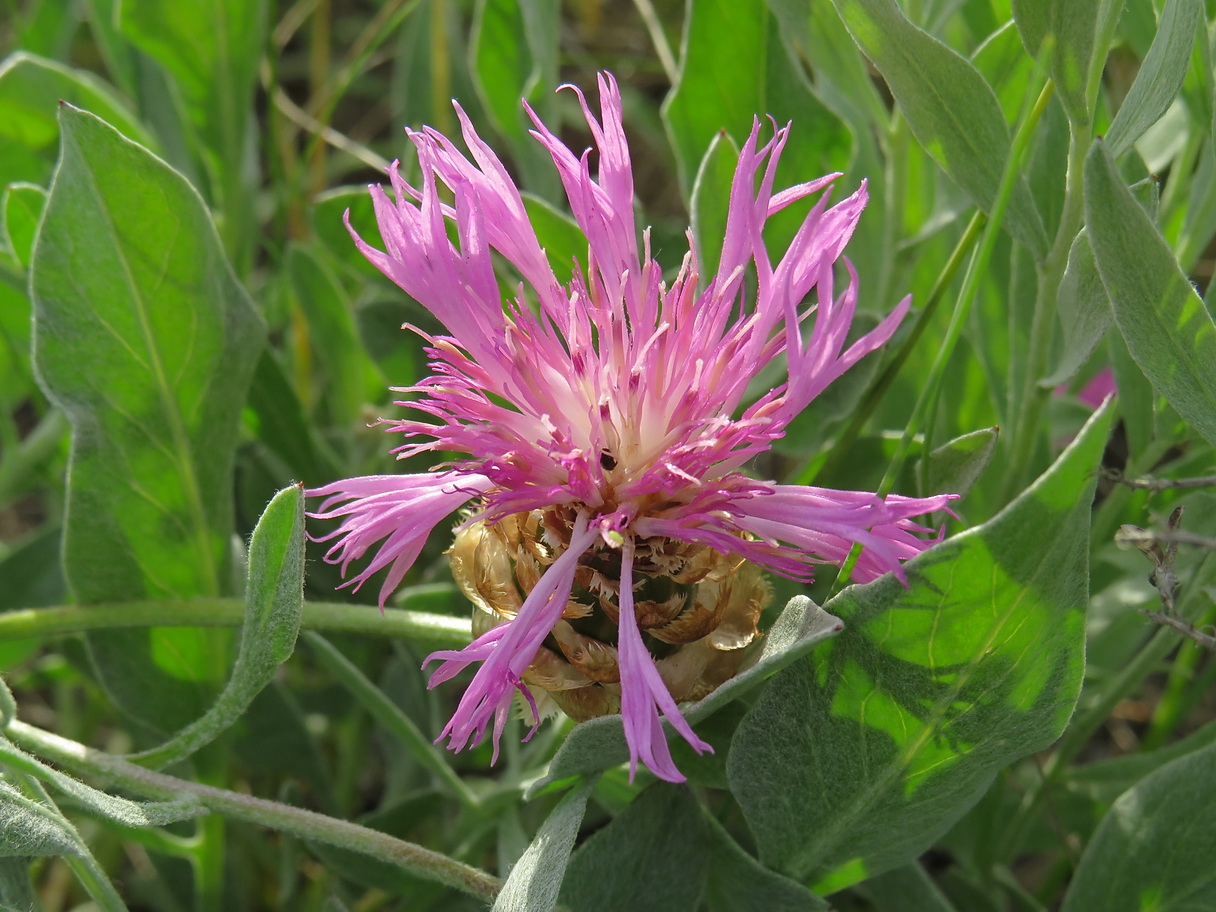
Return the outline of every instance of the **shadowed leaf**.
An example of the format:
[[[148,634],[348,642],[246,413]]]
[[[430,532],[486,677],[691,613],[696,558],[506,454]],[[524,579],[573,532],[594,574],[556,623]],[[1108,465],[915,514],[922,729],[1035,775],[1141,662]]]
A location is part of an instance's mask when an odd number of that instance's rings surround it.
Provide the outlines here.
[[[756,839],[761,861],[799,880],[814,879],[816,892],[827,894],[913,860],[977,800],[1003,765],[1052,743],[1071,716],[1081,683],[1087,594],[1089,513],[1098,464],[1111,424],[1110,408],[1103,408],[1046,474],[991,521],[953,537],[905,564],[909,587],[889,575],[869,585],[849,587],[828,604],[846,622],[843,634],[776,676],[738,728],[727,764],[731,784]]]
[[[1200,435],[1216,444],[1216,325],[1155,225],[1123,182],[1106,144],[1097,140],[1086,158],[1084,191],[1088,232],[1099,274],[1109,297],[1114,318],[1134,360],[1155,388]]]

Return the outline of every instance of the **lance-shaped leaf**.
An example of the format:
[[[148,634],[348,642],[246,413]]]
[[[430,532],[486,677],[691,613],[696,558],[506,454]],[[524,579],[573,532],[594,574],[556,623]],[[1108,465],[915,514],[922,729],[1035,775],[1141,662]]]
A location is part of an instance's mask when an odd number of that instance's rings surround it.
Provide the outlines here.
[[[1088,232],[1098,270],[1110,301],[1115,321],[1134,360],[1156,389],[1187,422],[1208,441],[1216,444],[1216,325],[1198,294],[1180,268],[1166,241],[1122,180],[1106,144],[1098,140],[1086,157],[1084,188]]]
[[[546,819],[540,830],[511,871],[490,912],[550,912],[556,903],[569,859],[585,813],[587,800],[595,783],[593,779],[566,794]]]
[[[532,125],[520,103],[522,97],[546,120],[552,124],[557,101],[553,91],[559,83],[558,39],[560,3],[555,0],[535,0],[529,3],[519,3],[514,0],[478,0],[471,31],[469,53],[470,75],[487,114],[496,128],[510,144],[526,187],[541,192],[551,192],[559,186],[550,160],[543,148],[527,134]]]
[[[23,51],[17,51],[0,63],[0,184],[21,181],[45,182],[52,172],[58,129],[55,118],[56,105],[61,100],[93,110],[128,135],[146,144],[150,141],[139,122],[110,86],[93,74]]]
[[[905,564],[909,587],[890,576],[845,590],[828,604],[846,623],[841,635],[777,675],[738,727],[727,763],[731,786],[753,831],[762,861],[826,894],[914,860],[982,795],[1000,768],[1053,742],[1071,716],[1082,678],[1088,578],[1088,528],[1097,467],[1112,419],[1108,406],[1098,411],[1049,471],[991,521],[949,539]]]
[[[181,0],[171,5],[151,0],[123,0],[115,14],[124,37],[163,66],[172,79],[185,114],[209,153],[217,157],[221,167],[235,170],[244,166],[246,133],[251,125],[250,108],[262,53],[266,11],[266,0]]]
[[[837,10],[859,47],[880,71],[916,139],[952,179],[986,212],[992,210],[1011,141],[998,101],[991,88],[969,61],[907,20],[893,0],[834,0]],[[1040,257],[1047,251],[1047,236],[1024,179],[1017,179],[1005,218],[1013,235]]]
[[[783,42],[786,37],[762,0],[693,0],[688,5],[679,77],[663,105],[663,117],[669,132],[685,199],[689,198],[700,163],[715,136],[725,130],[736,143],[743,144],[758,114],[770,114],[781,126],[790,120],[795,124],[778,170],[777,186],[786,186],[833,169],[848,158],[851,144],[847,129],[817,98],[802,72],[795,69]],[[786,226],[779,215],[775,220],[791,236],[797,225]],[[722,55],[721,47],[730,47],[733,53]]]
[[[1198,912],[1216,907],[1216,870],[1211,863],[1216,854],[1216,833],[1210,824],[1216,812],[1216,745],[1180,758],[1151,774],[1120,797],[1103,820],[1083,856],[1064,899],[1063,912],[1138,912],[1147,908],[1159,912]]]
[[[697,907],[707,872],[709,843],[700,807],[687,788],[659,782],[645,790],[617,817],[585,843],[571,858],[561,896],[562,902],[576,912],[693,912]]]
[[[928,488],[937,491],[949,491],[964,496],[972,487],[986,468],[996,447],[999,436],[999,427],[991,427],[977,430],[960,436],[934,449],[929,455],[927,469]]]
[[[22,267],[28,268],[37,226],[45,206],[46,192],[41,186],[19,182],[8,185],[0,198],[0,219],[3,225],[3,233],[0,237],[0,246],[5,246],[11,251]]]
[[[1181,87],[1187,71],[1192,46],[1203,12],[1202,0],[1169,0],[1162,13],[1157,33],[1135,80],[1106,135],[1112,157],[1120,157],[1151,126],[1159,120],[1173,102]]]
[[[39,857],[51,855],[75,855],[81,853],[78,837],[57,812],[22,794],[7,782],[0,780],[0,857]]]
[[[230,587],[229,542],[232,526],[232,470],[240,415],[253,366],[264,339],[264,325],[225,260],[207,207],[181,174],[92,115],[63,104],[61,111],[62,152],[31,262],[31,284],[35,307],[34,363],[47,394],[67,414],[72,430],[63,551],[66,578],[80,603],[223,595]],[[210,701],[217,672],[214,631],[181,628],[109,632],[89,637],[103,682],[118,702],[151,727],[172,732],[203,713]]]
[[[1043,40],[1049,34],[1054,37],[1049,63],[1050,71],[1058,93],[1070,120],[1079,127],[1087,127],[1091,118],[1087,93],[1091,68],[1094,64],[1096,47],[1104,49],[1109,38],[1108,30],[1122,5],[1103,0],[1013,0],[1013,14],[1026,48],[1035,56],[1039,54]]]
[[[1098,272],[1088,235],[1083,228],[1072,243],[1066,268],[1058,290],[1057,307],[1063,334],[1063,342],[1060,363],[1050,376],[1040,381],[1040,385],[1047,387],[1058,386],[1072,379],[1089,358],[1102,340],[1112,321],[1111,309],[1107,295]]]
[[[164,766],[184,758],[211,741],[238,720],[259,693],[271,682],[278,668],[294,652],[303,606],[304,544],[304,500],[302,486],[292,485],[279,492],[270,502],[254,530],[249,553],[245,611],[237,657],[228,684],[207,713],[177,734],[172,740],[138,757],[147,766]]]
[[[702,818],[712,845],[705,898],[710,912],[750,912],[759,908],[769,912],[825,912],[830,908],[826,902],[803,885],[765,867],[742,848],[706,809]]]

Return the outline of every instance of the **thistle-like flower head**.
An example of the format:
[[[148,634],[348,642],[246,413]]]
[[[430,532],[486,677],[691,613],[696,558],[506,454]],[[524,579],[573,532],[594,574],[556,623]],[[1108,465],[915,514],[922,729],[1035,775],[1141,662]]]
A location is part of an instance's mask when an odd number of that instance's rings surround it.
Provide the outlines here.
[[[461,528],[491,529],[504,522],[542,529],[544,540],[520,600],[464,650],[437,652],[432,687],[474,663],[481,663],[444,733],[455,750],[480,741],[493,721],[496,746],[516,691],[536,706],[524,678],[560,622],[586,614],[574,594],[593,586],[616,625],[616,691],[631,755],[664,779],[680,781],[660,726],[660,713],[696,750],[710,749],[688,726],[643,639],[642,585],[665,572],[689,574],[705,552],[745,561],[797,579],[808,579],[815,562],[841,563],[855,543],[864,547],[852,575],[862,583],[892,571],[935,540],[913,518],[946,507],[949,494],[920,499],[780,484],[751,478],[741,468],[783,434],[790,421],[835,378],[889,339],[910,306],[906,298],[874,330],[845,346],[857,301],[856,274],[842,254],[866,202],[866,185],[829,207],[831,175],[775,192],[773,184],[789,125],[762,144],[759,120],[741,150],[731,189],[725,236],[715,277],[702,277],[692,248],[669,283],[634,222],[633,181],[618,89],[611,75],[599,76],[600,118],[575,88],[598,153],[573,154],[531,111],[535,137],[551,154],[588,247],[587,265],[566,285],[556,278],[511,176],[456,106],[470,158],[436,130],[408,131],[422,170],[419,188],[388,171],[394,197],[371,188],[384,251],[354,237],[365,257],[440,320],[450,334],[425,336],[432,371],[397,402],[415,416],[386,423],[406,440],[396,451],[402,458],[433,450],[465,454],[435,473],[350,478],[309,492],[325,498],[314,518],[344,518],[326,559],[346,567],[379,543],[374,557],[348,583],[357,586],[385,567],[381,604],[403,579],[435,525],[466,504],[472,512]],[[762,236],[766,220],[790,204],[820,193],[784,255],[773,264]],[[762,370],[784,360],[788,375],[752,402],[748,390]],[[522,281],[505,296],[495,271],[495,254],[513,266]]]

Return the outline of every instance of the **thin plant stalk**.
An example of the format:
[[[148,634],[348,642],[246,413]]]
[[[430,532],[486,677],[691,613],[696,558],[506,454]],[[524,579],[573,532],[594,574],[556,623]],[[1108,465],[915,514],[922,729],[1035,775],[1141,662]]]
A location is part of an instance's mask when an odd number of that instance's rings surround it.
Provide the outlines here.
[[[208,598],[184,600],[159,600],[23,609],[0,613],[0,641],[25,638],[39,638],[91,630],[157,626],[234,627],[243,624],[245,607],[242,599]],[[309,602],[303,608],[302,625],[305,629],[400,638],[452,646],[463,646],[472,640],[470,620],[421,611],[387,608],[382,613],[368,606],[339,603]]]
[[[307,810],[158,773],[27,724],[14,720],[5,731],[14,743],[82,777],[104,779],[125,790],[160,800],[174,800],[190,794],[214,813],[358,853],[392,864],[420,877],[449,886],[487,901],[493,899],[502,887],[501,879],[437,852],[372,829]]]
[[[895,453],[877,490],[880,497],[890,493],[917,436],[925,429],[923,448],[926,456],[929,449],[929,427],[935,415],[941,387],[949,361],[960,338],[978,290],[980,278],[985,272],[998,238],[1002,223],[1033,132],[1054,90],[1054,84],[1047,80],[1034,104],[1023,118],[1015,135],[1003,171],[991,217],[985,227],[982,239],[971,259],[947,331]],[[833,584],[833,592],[839,591],[847,582],[862,549],[855,545]],[[1036,76],[1029,83],[1031,87],[1043,83],[1042,63],[1036,66]]]
[[[343,683],[355,698],[377,721],[402,742],[419,763],[427,767],[444,785],[448,791],[466,805],[478,804],[478,798],[444,760],[436,752],[436,748],[411,719],[397,706],[336,647],[316,631],[304,631],[302,635],[320,661],[337,679]]]

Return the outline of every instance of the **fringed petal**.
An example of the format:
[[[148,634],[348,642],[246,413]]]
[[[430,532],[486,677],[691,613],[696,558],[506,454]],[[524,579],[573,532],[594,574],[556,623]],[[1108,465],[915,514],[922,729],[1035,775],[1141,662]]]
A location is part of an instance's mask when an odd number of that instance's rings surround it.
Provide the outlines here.
[[[362,557],[375,543],[381,543],[375,556],[363,570],[343,584],[357,590],[375,573],[386,566],[391,568],[378,596],[381,607],[415,561],[435,525],[470,500],[489,491],[493,483],[485,476],[455,472],[437,474],[365,476],[345,480],[305,491],[307,497],[325,497],[318,509],[306,515],[318,520],[343,519],[339,529],[313,540],[335,542],[326,553],[325,561],[341,565],[343,576],[352,562]]]
[[[672,782],[683,782],[685,778],[674,765],[660,720],[660,713],[698,753],[713,752],[712,746],[697,737],[679,710],[642,639],[635,615],[633,592],[633,560],[634,546],[632,538],[626,538],[621,547],[618,656],[621,676],[621,711],[630,757],[630,782],[634,779],[639,759],[659,778]]]

